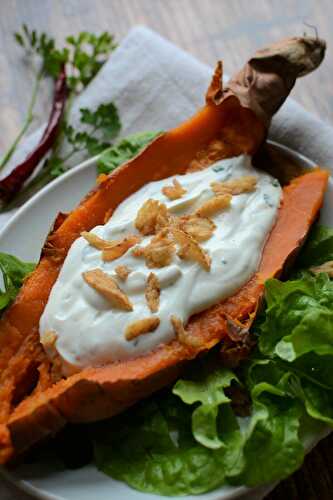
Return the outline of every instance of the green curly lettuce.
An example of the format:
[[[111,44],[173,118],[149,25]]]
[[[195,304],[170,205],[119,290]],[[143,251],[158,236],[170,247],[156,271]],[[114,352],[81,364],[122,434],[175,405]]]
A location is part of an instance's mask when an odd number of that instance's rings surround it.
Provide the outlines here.
[[[2,274],[2,279],[4,287],[4,291],[0,289],[0,311],[3,311],[15,298],[22,285],[23,281],[29,273],[30,274],[34,269],[36,264],[24,262],[9,254],[0,252],[0,270]]]
[[[101,471],[141,491],[165,495],[186,495],[203,493],[223,485],[240,485],[255,486],[280,480],[289,476],[302,464],[307,446],[328,425],[333,425],[333,283],[325,273],[314,276],[303,269],[330,259],[332,230],[314,230],[299,260],[302,271],[295,280],[283,282],[274,279],[266,282],[266,310],[253,329],[259,339],[257,349],[238,372],[229,370],[219,364],[217,355],[210,354],[203,359],[195,361],[191,369],[174,386],[172,390],[165,390],[108,422],[94,435],[95,463]],[[233,393],[235,387],[249,396],[252,403],[247,417],[237,415]],[[320,246],[320,260],[311,260]]]

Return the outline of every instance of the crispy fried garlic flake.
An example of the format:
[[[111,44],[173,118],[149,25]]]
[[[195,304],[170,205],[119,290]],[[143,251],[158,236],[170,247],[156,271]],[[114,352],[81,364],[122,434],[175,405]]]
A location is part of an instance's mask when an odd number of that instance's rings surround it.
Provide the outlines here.
[[[157,329],[160,323],[160,319],[157,317],[149,317],[134,322],[129,324],[126,328],[125,333],[125,338],[129,341],[134,339],[141,335],[146,334],[152,332]]]
[[[113,307],[127,311],[132,311],[133,307],[129,299],[125,293],[121,290],[116,282],[112,277],[105,273],[100,269],[95,269],[82,273],[83,277],[87,284],[93,288],[107,299]]]

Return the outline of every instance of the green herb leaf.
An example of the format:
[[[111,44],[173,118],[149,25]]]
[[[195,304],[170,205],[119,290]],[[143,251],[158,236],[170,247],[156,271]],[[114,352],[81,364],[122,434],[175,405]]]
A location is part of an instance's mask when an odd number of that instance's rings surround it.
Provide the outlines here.
[[[31,30],[23,23],[22,32],[13,33],[18,44],[32,53],[37,55],[41,58],[43,69],[47,75],[55,79],[58,75],[62,65],[66,63],[68,74],[68,85],[72,91],[77,92],[89,84],[108,58],[110,54],[116,47],[113,36],[106,32],[100,35],[96,35],[92,33],[82,32],[76,37],[71,36],[66,39],[67,45],[61,49],[56,48],[55,40],[43,32],[38,34],[36,30]]]
[[[103,140],[111,141],[117,136],[121,129],[121,125],[117,109],[115,105],[111,102],[106,104],[101,104],[95,111],[85,108],[80,108],[81,116],[80,122],[84,124],[90,125],[93,131],[98,131],[100,135],[102,135]]]
[[[107,174],[111,172],[116,168],[136,156],[140,151],[157,137],[162,132],[146,132],[142,133],[134,134],[124,139],[104,152],[98,162],[98,172],[101,173]]]
[[[55,47],[55,41],[44,32],[38,34],[35,29],[30,31],[27,25],[23,24],[22,29],[22,33],[18,32],[14,34],[15,40],[23,47],[27,50],[39,56],[42,61],[42,66],[45,73],[55,79],[57,78],[62,65],[68,62],[69,58],[69,52],[67,48],[60,50]]]
[[[65,164],[68,159],[76,153],[84,151],[87,155],[94,156],[101,153],[110,146],[110,142],[120,131],[121,125],[118,113],[114,104],[112,102],[100,105],[95,111],[84,108],[80,109],[81,115],[81,123],[86,126],[86,131],[77,131],[70,125],[64,123],[62,127],[62,132],[68,143],[72,148],[70,152],[63,158],[58,157],[60,156],[51,157],[51,166],[55,161],[57,168],[52,167],[53,175],[58,172],[60,174],[66,170]]]
[[[69,91],[65,112],[57,134],[56,140],[48,158],[44,163],[40,171],[16,196],[11,205],[14,206],[24,200],[53,179],[67,170],[67,160],[76,153],[85,151],[86,155],[95,156],[111,146],[113,140],[118,134],[120,130],[120,120],[116,108],[113,103],[102,104],[94,112],[86,108],[81,110],[81,123],[89,128],[83,132],[76,131],[68,124],[67,119],[71,104],[73,95],[78,93],[91,82],[116,46],[113,36],[106,32],[97,35],[87,32],[82,32],[75,36],[67,37],[65,46],[61,49],[57,48],[55,40],[43,32],[39,33],[35,30],[30,30],[27,25],[23,24],[21,31],[14,33],[15,40],[26,51],[33,61],[38,60],[37,68],[35,68],[36,80],[24,125],[0,163],[0,169],[7,163],[12,156],[18,144],[32,121],[35,103],[41,81],[48,76],[56,80],[62,67],[65,66]],[[61,153],[64,149],[64,143],[66,138],[73,148],[64,157]]]
[[[324,274],[314,277],[305,272],[300,279],[282,283],[272,279],[266,283],[267,309],[256,326],[259,336],[259,348],[237,374],[225,370],[211,355],[195,362],[189,375],[175,384],[173,392],[178,398],[165,391],[140,404],[140,412],[135,408],[130,409],[131,421],[118,420],[118,427],[114,428],[114,421],[104,424],[109,437],[112,428],[113,437],[106,443],[104,431],[95,445],[98,468],[142,491],[165,495],[199,494],[225,484],[256,486],[280,480],[292,474],[301,464],[304,458],[304,449],[323,428],[324,424],[333,426],[333,357],[330,353],[332,327],[330,314],[333,310],[332,291],[333,284]],[[249,417],[236,417],[232,405],[233,391],[224,392],[238,380],[251,396],[252,406]],[[144,413],[154,404],[159,416],[152,420]],[[139,448],[141,452],[133,458],[133,451]]]
[[[66,171],[63,161],[60,157],[56,156],[54,156],[47,160],[47,167],[53,179],[63,174]]]
[[[117,46],[114,41],[114,37],[107,32],[104,32],[99,35],[86,32],[81,32],[76,37],[72,36],[67,37],[66,41],[70,47],[68,59],[71,67],[71,73],[68,80],[69,87],[76,92],[80,91],[83,87],[87,86],[97,73],[108,58],[110,54]]]
[[[24,39],[22,35],[18,32],[15,32],[14,35],[16,42],[23,47],[24,47]]]

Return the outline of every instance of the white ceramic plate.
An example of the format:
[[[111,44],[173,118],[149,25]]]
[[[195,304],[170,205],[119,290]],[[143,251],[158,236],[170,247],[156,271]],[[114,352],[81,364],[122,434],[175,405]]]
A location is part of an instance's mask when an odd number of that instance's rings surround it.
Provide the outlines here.
[[[24,260],[33,261],[38,261],[41,248],[58,211],[65,212],[71,210],[86,194],[95,185],[96,175],[96,158],[85,162],[51,183],[38,193],[21,208],[17,212],[0,233],[0,250],[13,254]],[[2,474],[19,487],[37,498],[49,500],[157,500],[159,496],[141,493],[128,487],[125,483],[116,481],[101,473],[93,466],[87,466],[76,471],[51,469],[47,464],[24,465],[12,472],[2,469]],[[244,487],[224,487],[203,495],[185,497],[189,500],[223,500],[242,499],[253,500],[261,498],[272,489],[274,485],[249,490]],[[333,183],[331,178],[321,214],[321,222],[333,226]],[[304,166],[313,167],[314,162],[284,147],[275,145],[283,152]],[[312,448],[327,432],[308,445]]]

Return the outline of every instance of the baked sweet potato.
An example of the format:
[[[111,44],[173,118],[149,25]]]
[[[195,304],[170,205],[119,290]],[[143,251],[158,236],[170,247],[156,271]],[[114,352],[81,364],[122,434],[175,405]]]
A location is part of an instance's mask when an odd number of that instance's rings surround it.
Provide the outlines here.
[[[312,39],[291,39],[282,44],[259,52],[229,84],[226,90],[222,88],[221,79],[222,67],[219,63],[206,96],[206,105],[191,118],[178,127],[162,134],[139,155],[106,178],[67,216],[59,216],[43,248],[40,263],[24,284],[16,300],[6,312],[0,323],[0,463],[6,463],[43,438],[58,431],[68,422],[83,422],[101,419],[112,416],[175,379],[185,363],[228,337],[231,321],[246,328],[250,326],[262,297],[264,280],[279,274],[286,262],[300,247],[321,206],[329,174],[318,169],[297,178],[284,188],[284,196],[276,224],[266,244],[259,269],[255,276],[233,296],[190,318],[186,331],[198,341],[190,345],[174,340],[141,357],[96,368],[88,368],[76,374],[57,381],[54,377],[54,367],[46,355],[39,341],[39,320],[69,248],[82,231],[88,231],[108,219],[119,203],[148,182],[204,167],[220,159],[245,153],[254,154],[265,139],[270,118],[287,96],[297,77],[310,71],[320,64],[325,50],[324,42]]]

